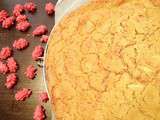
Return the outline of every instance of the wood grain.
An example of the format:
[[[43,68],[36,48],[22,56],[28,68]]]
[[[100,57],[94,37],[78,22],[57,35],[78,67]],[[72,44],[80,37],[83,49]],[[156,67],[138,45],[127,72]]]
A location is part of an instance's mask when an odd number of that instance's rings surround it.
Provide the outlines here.
[[[28,16],[30,22],[32,23],[32,27],[28,32],[24,33],[17,31],[14,26],[9,30],[5,30],[0,27],[0,49],[5,46],[9,46],[11,47],[14,40],[20,37],[23,37],[29,40],[30,44],[29,48],[20,52],[15,50],[14,51],[14,58],[18,61],[19,65],[19,69],[17,74],[19,78],[18,83],[14,88],[13,90],[8,90],[4,85],[6,76],[2,75],[0,75],[0,120],[32,120],[33,118],[33,113],[36,106],[36,105],[40,104],[44,105],[44,106],[46,110],[47,118],[46,120],[50,120],[51,118],[51,112],[49,103],[45,104],[42,103],[38,101],[38,96],[40,92],[45,91],[44,82],[43,84],[42,75],[42,69],[38,68],[38,74],[36,78],[32,81],[27,79],[24,75],[25,70],[28,65],[33,64],[37,67],[38,67],[35,61],[34,63],[31,58],[31,53],[36,45],[43,44],[41,45],[45,46],[45,44],[40,43],[39,39],[41,38],[39,37],[34,37],[30,34],[36,26],[40,24],[44,24],[48,26],[50,32],[54,24],[54,15],[52,16],[48,16],[45,12],[44,7],[46,2],[50,2],[49,1],[43,0],[35,0],[36,6],[37,4],[37,9],[36,13],[32,14],[27,13],[29,12],[24,13]],[[30,88],[32,89],[33,93],[31,97],[30,98],[23,102],[18,102],[14,99],[14,95],[18,89],[23,88],[23,87]],[[4,9],[8,10],[10,14],[15,4],[20,3],[24,4],[27,0],[0,0],[0,10]],[[56,0],[52,1],[56,4]]]

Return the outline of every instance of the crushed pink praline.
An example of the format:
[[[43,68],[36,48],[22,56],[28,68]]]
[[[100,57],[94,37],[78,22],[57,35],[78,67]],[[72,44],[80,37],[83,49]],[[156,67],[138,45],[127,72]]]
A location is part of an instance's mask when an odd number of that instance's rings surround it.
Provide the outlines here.
[[[24,38],[20,38],[16,40],[15,40],[13,44],[13,48],[17,49],[18,50],[22,50],[28,47],[29,46],[29,42],[25,39]]]
[[[33,119],[36,120],[44,120],[46,116],[45,114],[45,110],[43,106],[39,105],[37,105],[35,109]]]
[[[0,59],[2,60],[6,59],[12,55],[12,51],[10,47],[7,46],[7,47],[2,48],[0,52]]]
[[[42,43],[47,43],[48,41],[48,36],[46,35],[42,35],[42,38],[41,36],[40,40]]]
[[[47,92],[43,92],[39,94],[39,99],[41,102],[45,102],[46,103],[49,99]]]
[[[15,99],[18,101],[24,101],[28,98],[29,98],[32,93],[32,91],[30,89],[24,88],[18,91],[17,92],[15,95]]]
[[[4,20],[3,20],[2,24],[2,28],[8,29],[12,27],[14,24],[15,19],[12,15],[11,17],[9,17]]]
[[[0,62],[0,74],[6,74],[8,72],[8,68],[6,64],[1,61]]]
[[[16,17],[20,15],[21,15],[21,14],[24,10],[24,6],[20,4],[16,4],[14,7],[13,11],[13,15]]]
[[[45,10],[48,15],[52,15],[55,11],[55,5],[53,3],[49,2],[50,3],[46,3],[45,8]]]
[[[35,47],[32,53],[32,59],[35,60],[39,60],[40,58],[41,57],[42,57],[44,52],[44,48],[40,45],[39,45]]]
[[[26,77],[30,79],[34,79],[37,73],[36,74],[37,69],[32,65],[29,65],[26,70],[25,73]]]
[[[40,25],[36,27],[32,33],[34,36],[38,36],[43,35],[48,32],[48,30],[47,26],[43,25]]]
[[[5,10],[1,10],[0,13],[0,24],[9,16],[8,12]]]
[[[16,29],[23,32],[27,31],[31,25],[31,23],[27,21],[23,21],[21,22],[20,22],[16,25]]]
[[[33,13],[34,11],[35,13],[36,7],[35,3],[31,2],[27,2],[29,3],[25,3],[24,7],[25,9],[26,10]]]
[[[17,15],[16,22],[19,22],[17,23],[25,21],[28,19],[26,15],[19,15],[18,17]]]
[[[7,64],[9,71],[9,72],[14,73],[17,71],[18,67],[18,65],[16,61],[13,57],[11,57],[7,59]]]
[[[13,88],[16,84],[17,82],[17,77],[15,73],[10,73],[12,74],[9,74],[6,78],[5,86],[9,89]]]

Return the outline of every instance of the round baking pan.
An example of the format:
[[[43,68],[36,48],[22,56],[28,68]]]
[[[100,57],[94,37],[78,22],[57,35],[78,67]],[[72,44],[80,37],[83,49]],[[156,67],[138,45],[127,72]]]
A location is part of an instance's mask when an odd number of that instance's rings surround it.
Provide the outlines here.
[[[54,31],[54,29],[61,19],[69,13],[75,9],[81,6],[82,5],[87,4],[85,3],[89,2],[89,0],[59,0],[56,5],[55,20],[55,24],[52,30],[51,31],[48,42],[47,43],[45,48],[44,57],[42,59],[43,63],[42,64],[43,67],[42,72],[43,79],[46,90],[49,96],[50,102],[50,107],[51,105],[51,98],[50,94],[48,90],[49,90],[48,86],[48,82],[46,78],[46,68],[45,64],[47,55],[48,47],[49,42],[51,41],[53,37],[52,34]],[[53,111],[52,114],[52,120],[55,120],[55,115]]]

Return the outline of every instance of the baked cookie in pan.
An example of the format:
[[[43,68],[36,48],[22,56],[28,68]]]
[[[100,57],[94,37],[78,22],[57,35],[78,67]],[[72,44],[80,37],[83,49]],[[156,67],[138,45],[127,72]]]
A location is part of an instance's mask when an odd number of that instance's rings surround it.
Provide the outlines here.
[[[52,107],[55,114],[55,119],[58,120],[160,120],[160,9],[160,0],[96,0],[84,5],[65,16],[55,27],[51,34],[46,55],[45,65],[46,63],[46,78],[48,82],[50,96],[51,96]]]

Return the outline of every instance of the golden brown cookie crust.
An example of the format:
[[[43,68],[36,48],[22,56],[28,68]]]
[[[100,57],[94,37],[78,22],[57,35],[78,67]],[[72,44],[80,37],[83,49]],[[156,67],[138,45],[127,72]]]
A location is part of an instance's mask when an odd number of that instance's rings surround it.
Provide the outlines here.
[[[154,5],[156,6],[160,6],[160,0],[151,0]]]
[[[57,25],[51,34],[47,52],[45,64],[46,64],[46,72],[51,99],[52,103],[52,107],[56,116],[56,120],[160,120],[160,8],[153,5],[150,0],[127,0],[118,6],[104,0],[104,2],[93,2],[81,7],[68,15]]]

